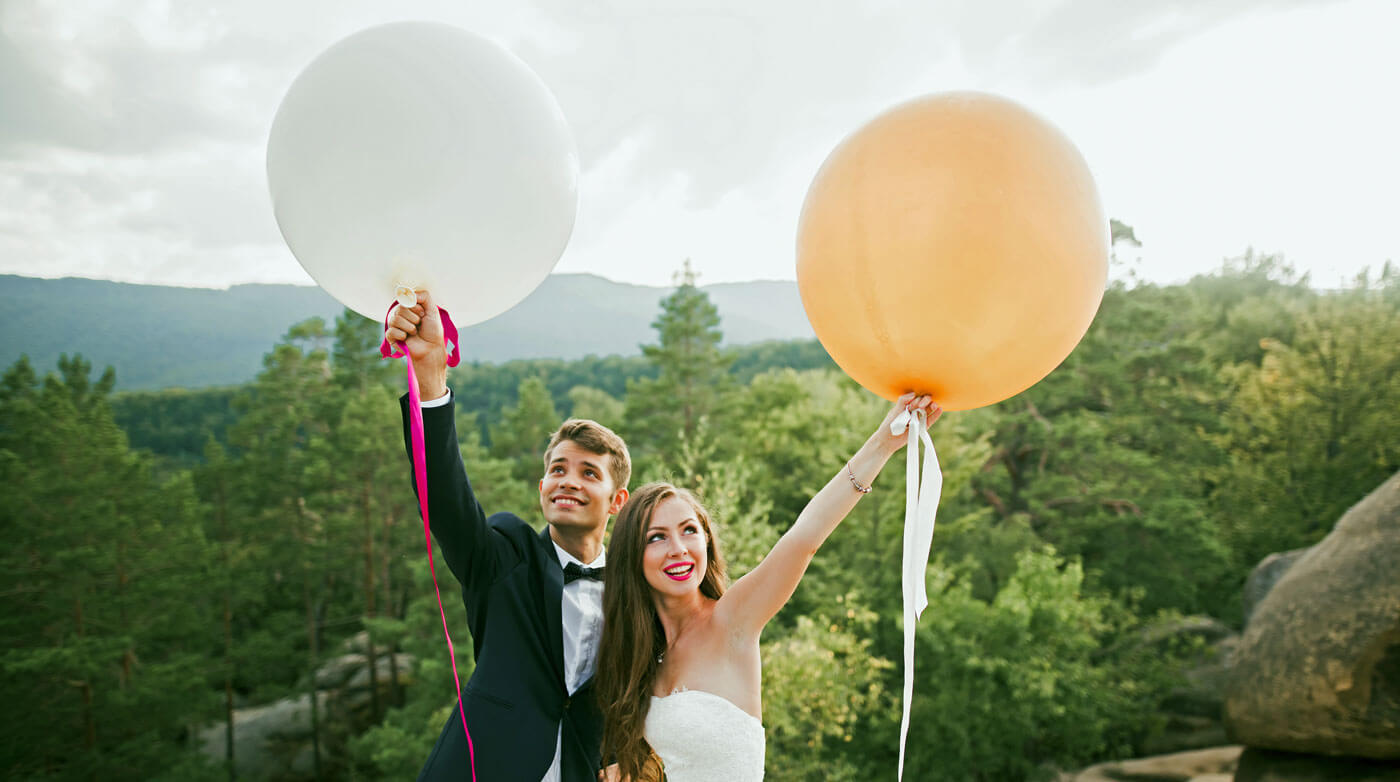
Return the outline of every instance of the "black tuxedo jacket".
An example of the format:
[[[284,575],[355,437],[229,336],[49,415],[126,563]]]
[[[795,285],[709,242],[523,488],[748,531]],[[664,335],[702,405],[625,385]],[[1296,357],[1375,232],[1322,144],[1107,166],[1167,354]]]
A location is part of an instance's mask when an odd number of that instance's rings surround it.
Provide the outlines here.
[[[454,404],[423,410],[430,529],[459,583],[473,641],[476,666],[461,695],[474,750],[477,779],[481,782],[537,782],[549,767],[554,754],[557,731],[562,725],[561,769],[563,782],[595,782],[599,767],[602,720],[594,699],[591,679],[570,697],[565,686],[561,616],[563,572],[547,529],[540,535],[515,514],[497,513],[487,517],[474,496],[461,459],[454,421]],[[420,782],[458,782],[471,779],[467,741],[455,707],[418,778]],[[401,399],[405,442],[412,459],[407,396]]]

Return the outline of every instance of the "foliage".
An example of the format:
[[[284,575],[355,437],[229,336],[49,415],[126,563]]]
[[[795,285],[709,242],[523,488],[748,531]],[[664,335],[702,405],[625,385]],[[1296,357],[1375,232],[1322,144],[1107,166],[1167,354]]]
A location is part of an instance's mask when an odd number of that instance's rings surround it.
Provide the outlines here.
[[[1317,541],[1349,506],[1400,468],[1400,330],[1400,303],[1368,285],[1313,301],[1299,316],[1291,340],[1265,338],[1260,365],[1237,365],[1228,375],[1238,387],[1223,417],[1226,429],[1217,439],[1230,453],[1230,463],[1218,467],[1215,499],[1240,568],[1251,567],[1270,552],[1307,546]]]
[[[209,713],[214,699],[205,676],[202,648],[213,639],[214,628],[203,622],[209,594],[199,575],[208,563],[209,550],[196,525],[193,493],[187,475],[160,481],[148,460],[132,452],[113,420],[107,399],[115,380],[110,369],[95,383],[89,379],[91,366],[80,357],[64,358],[41,383],[24,358],[0,380],[0,479],[8,489],[0,513],[0,527],[9,542],[0,556],[0,593],[7,597],[0,628],[8,648],[0,656],[0,691],[8,703],[1,726],[6,736],[0,767],[8,779],[144,779],[175,767],[196,768],[184,727]]]
[[[1063,563],[1051,549],[1022,551],[1017,557],[1015,571],[989,602],[976,598],[967,582],[955,580],[949,571],[936,569],[928,608],[917,631],[917,683],[908,744],[906,772],[914,778],[937,778],[951,782],[1049,778],[1052,769],[1080,766],[1103,757],[1124,754],[1153,727],[1152,709],[1165,681],[1159,660],[1131,660],[1119,665],[1095,657],[1114,629],[1112,599],[1083,593],[1083,572],[1077,563]]]
[[[476,362],[460,364],[449,376],[455,403],[461,409],[478,414],[483,423],[498,420],[504,409],[518,403],[518,392],[523,382],[529,379],[538,380],[547,388],[555,406],[564,415],[571,415],[574,407],[569,393],[578,386],[588,386],[616,399],[622,399],[629,381],[655,376],[655,369],[641,356],[623,357],[614,355],[601,358],[592,356],[572,361],[553,359],[516,360],[498,364]]]
[[[9,704],[43,704],[7,710],[0,770],[20,779],[227,779],[230,759],[193,752],[202,730],[221,730],[237,709],[306,694],[314,672],[360,632],[376,656],[412,655],[413,674],[381,685],[367,710],[315,712],[322,779],[401,779],[413,775],[453,710],[452,678],[401,439],[402,364],[377,358],[378,324],[346,313],[331,326],[318,317],[294,325],[268,352],[257,380],[234,389],[113,394],[115,377],[67,356],[44,378],[23,358],[0,377],[0,527],[11,543],[0,556],[1,630],[9,645],[0,656],[0,692]],[[909,771],[945,779],[1038,779],[1054,769],[1133,753],[1152,733],[1174,664],[1170,655],[1137,653],[1131,639],[1160,612],[1204,613],[1235,622],[1239,584],[1265,553],[1315,543],[1347,508],[1400,467],[1400,276],[1390,267],[1341,291],[1315,292],[1277,257],[1247,255],[1182,286],[1112,285],[1087,336],[1059,369],[1028,391],[989,409],[946,415],[933,432],[945,479],[934,546],[931,605],[921,621]],[[749,571],[864,439],[887,405],[839,373],[815,341],[722,348],[716,307],[685,273],[655,319],[656,341],[643,356],[464,364],[451,373],[461,450],[482,505],[541,524],[536,487],[544,439],[566,415],[596,417],[630,440],[635,484],[662,477],[693,488],[713,512],[734,579]],[[901,648],[899,567],[904,492],[900,454],[815,559],[793,598],[764,633],[769,779],[861,779],[889,773],[895,759]],[[471,646],[450,574],[437,567],[463,676],[471,671]],[[1120,246],[1132,245],[1132,228],[1118,224]]]
[[[862,780],[886,774],[890,765],[883,753],[874,755],[850,751],[865,744],[864,736],[888,735],[898,722],[890,718],[899,710],[894,695],[885,687],[885,677],[894,664],[871,654],[868,630],[876,618],[873,612],[850,605],[839,624],[819,616],[801,616],[792,631],[762,646],[764,681],[764,725],[768,737],[765,780]]]
[[[422,555],[422,530],[416,530],[420,553],[409,564],[412,575],[411,596],[403,616],[401,649],[418,661],[403,704],[389,710],[383,720],[348,742],[355,778],[389,782],[416,777],[445,723],[457,717],[453,677],[427,560]],[[466,682],[473,670],[472,647],[463,612],[454,605],[450,572],[440,555],[435,555],[434,566],[444,598],[444,610],[457,654],[456,665],[462,682]]]
[[[791,340],[779,342],[764,342],[731,349],[734,358],[729,370],[739,384],[746,385],[757,375],[776,368],[783,368],[796,370],[823,369],[836,370],[837,366],[818,340]]]
[[[227,446],[227,431],[239,418],[232,402],[239,392],[237,388],[212,388],[196,390],[170,389],[159,391],[138,391],[115,395],[111,400],[114,420],[127,434],[131,447],[160,455],[179,467],[192,467],[202,460],[207,440],[211,438]]]
[[[625,409],[623,402],[604,391],[590,386],[578,385],[570,389],[567,395],[571,417],[590,419],[598,422],[614,430],[621,428]]]
[[[643,346],[644,355],[656,368],[658,377],[639,379],[628,384],[624,437],[645,456],[671,453],[678,448],[682,438],[694,438],[703,421],[721,427],[728,413],[728,401],[735,385],[727,371],[734,355],[719,348],[722,337],[718,312],[707,295],[696,287],[694,274],[688,260],[678,278],[678,286],[673,294],[662,301],[661,312],[652,324],[658,334],[659,344]]]
[[[530,378],[544,383],[559,415],[594,418],[621,432],[624,427],[623,402],[628,382],[657,377],[658,370],[645,356],[610,356],[572,360],[550,359],[515,360],[497,364],[465,361],[448,375],[457,409],[476,414],[478,432],[487,446],[491,444],[489,424],[499,420],[505,410],[518,404],[520,384]],[[145,449],[179,467],[190,467],[201,461],[206,437],[210,436],[227,446],[227,431],[240,416],[234,402],[242,387],[185,390],[174,388],[157,391],[117,391],[111,402],[118,424],[127,431],[133,448]],[[786,342],[767,342],[728,349],[737,357],[729,372],[739,384],[746,384],[753,376],[774,368],[835,368],[815,339]],[[376,351],[370,358],[383,380],[402,393],[404,378],[402,362],[380,360]],[[351,314],[358,323],[378,333],[376,323]]]
[[[552,433],[557,429],[560,420],[547,389],[539,378],[527,378],[520,383],[517,404],[502,411],[500,424],[491,427],[492,443],[492,455],[511,464],[514,477],[521,481],[537,480],[543,473],[544,452]]]

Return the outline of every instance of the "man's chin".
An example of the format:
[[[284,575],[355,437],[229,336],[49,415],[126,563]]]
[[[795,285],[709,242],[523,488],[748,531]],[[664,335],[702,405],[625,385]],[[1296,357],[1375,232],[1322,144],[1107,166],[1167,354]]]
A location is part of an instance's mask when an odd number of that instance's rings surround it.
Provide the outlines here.
[[[605,527],[606,523],[606,518],[599,520],[592,517],[574,512],[554,512],[552,509],[543,513],[548,525],[562,529],[583,530]]]

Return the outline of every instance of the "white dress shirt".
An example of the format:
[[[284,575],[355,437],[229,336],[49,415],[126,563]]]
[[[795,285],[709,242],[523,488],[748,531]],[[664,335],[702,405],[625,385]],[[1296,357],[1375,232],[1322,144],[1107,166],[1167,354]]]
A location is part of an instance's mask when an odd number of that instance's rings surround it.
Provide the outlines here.
[[[603,582],[580,577],[564,586],[561,597],[561,612],[565,681],[567,691],[571,695],[593,675],[603,620],[602,605]],[[562,723],[557,732],[555,753],[551,764],[541,782],[561,782]],[[572,562],[584,565],[555,543],[554,546],[561,568]],[[604,551],[586,567],[599,568],[606,564]]]

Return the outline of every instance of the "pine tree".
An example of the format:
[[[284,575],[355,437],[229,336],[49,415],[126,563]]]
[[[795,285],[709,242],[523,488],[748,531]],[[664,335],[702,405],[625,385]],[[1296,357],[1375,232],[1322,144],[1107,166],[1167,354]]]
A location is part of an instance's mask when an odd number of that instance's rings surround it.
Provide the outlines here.
[[[236,469],[243,503],[250,509],[244,525],[257,538],[256,565],[276,582],[290,582],[272,592],[258,616],[247,617],[262,627],[248,645],[260,657],[248,663],[272,679],[264,686],[264,695],[282,695],[300,677],[310,693],[313,760],[318,777],[323,774],[326,757],[322,741],[321,716],[312,673],[320,662],[323,630],[333,587],[340,571],[335,560],[334,542],[346,537],[330,526],[341,519],[328,516],[308,500],[317,489],[316,480],[328,473],[323,453],[313,452],[312,443],[325,438],[331,416],[339,402],[331,392],[326,329],[318,317],[296,324],[264,360],[265,368],[239,404],[245,414],[230,433],[230,443],[240,452]],[[305,647],[301,664],[296,663],[296,636],[278,628],[294,628],[297,615],[303,625]]]
[[[643,346],[644,356],[659,370],[656,379],[641,379],[628,384],[625,432],[633,448],[654,455],[677,451],[683,440],[693,441],[700,433],[702,420],[709,419],[711,428],[723,427],[730,409],[735,383],[727,372],[735,357],[720,347],[722,336],[718,311],[707,295],[696,286],[696,275],[688,259],[676,277],[677,289],[661,303],[661,312],[652,324],[658,335],[658,344]]]
[[[347,308],[336,320],[334,331],[335,339],[331,355],[335,386],[342,388],[362,389],[373,386],[385,386],[396,377],[404,374],[402,361],[385,361],[379,352],[379,346],[383,338],[382,325]]]
[[[236,779],[235,758],[234,686],[237,669],[234,626],[235,614],[241,608],[240,587],[246,589],[252,580],[240,565],[245,561],[243,542],[234,523],[233,471],[224,448],[211,436],[206,443],[204,464],[194,471],[195,485],[204,504],[209,534],[217,551],[212,569],[213,583],[219,594],[222,636],[222,672],[223,704],[222,713],[225,731],[225,750],[224,765],[230,782]]]
[[[0,724],[7,744],[0,765],[4,777],[119,780],[152,778],[173,767],[199,763],[179,741],[184,726],[199,721],[210,707],[202,669],[203,653],[213,637],[203,619],[209,599],[202,578],[207,559],[187,475],[158,481],[148,459],[131,452],[106,403],[115,377],[109,368],[94,384],[86,360],[61,357],[58,373],[40,383],[24,359],[0,381],[0,479],[7,488],[0,528],[9,543],[0,554],[0,592],[7,600],[0,627],[8,648],[0,658],[0,695],[9,705]]]
[[[543,453],[549,438],[561,422],[552,399],[542,379],[538,377],[527,377],[519,384],[517,405],[503,410],[500,423],[491,427],[492,441],[491,454],[510,463],[512,476],[519,481],[533,483],[543,475]]]
[[[402,361],[384,361],[377,351],[380,331],[376,324],[347,310],[337,322],[333,369],[334,384],[329,393],[335,403],[325,435],[312,441],[311,447],[317,468],[311,475],[312,490],[310,501],[343,539],[327,540],[334,559],[345,563],[345,571],[360,573],[359,617],[368,634],[365,650],[371,674],[369,721],[378,721],[386,708],[377,685],[379,671],[384,670],[381,653],[388,659],[392,704],[401,703],[393,622],[401,619],[401,600],[396,600],[394,584],[408,582],[405,558],[419,553],[416,536],[403,533],[417,517],[412,495],[404,490],[405,461],[394,393],[389,381],[402,367]]]

